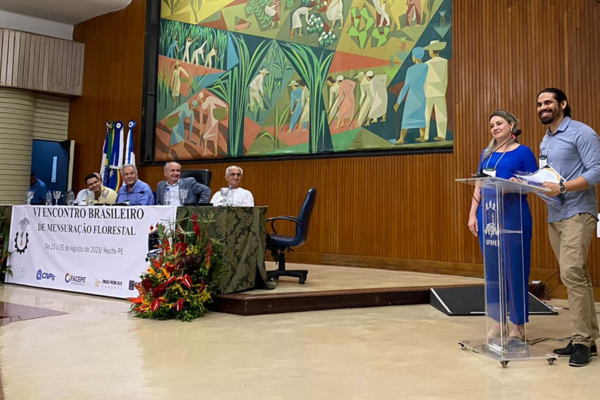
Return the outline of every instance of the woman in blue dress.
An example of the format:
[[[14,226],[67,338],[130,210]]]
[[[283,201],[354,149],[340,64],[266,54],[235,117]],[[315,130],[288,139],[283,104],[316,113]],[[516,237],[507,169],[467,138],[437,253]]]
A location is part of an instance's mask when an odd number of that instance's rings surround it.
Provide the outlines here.
[[[482,195],[480,188],[475,188],[468,223],[469,230],[479,238],[484,258],[486,285],[486,301],[488,316],[494,320],[488,332],[488,337],[500,337],[500,320],[508,311],[511,323],[508,337],[525,338],[524,324],[528,322],[528,286],[530,270],[530,255],[532,231],[532,219],[526,196],[516,193],[507,193],[502,196],[504,211],[501,224],[496,224],[498,207],[494,190],[486,189],[485,204],[480,204]],[[533,172],[538,169],[535,157],[531,149],[518,143],[514,134],[517,129],[518,121],[515,116],[505,110],[496,110],[489,118],[492,140],[481,156],[478,170],[489,176],[507,179],[514,177],[515,172]],[[507,300],[507,311],[500,307],[500,289],[498,271],[498,249],[501,244],[506,257],[505,262],[504,290]],[[503,240],[499,240],[497,229],[498,225],[504,227]]]

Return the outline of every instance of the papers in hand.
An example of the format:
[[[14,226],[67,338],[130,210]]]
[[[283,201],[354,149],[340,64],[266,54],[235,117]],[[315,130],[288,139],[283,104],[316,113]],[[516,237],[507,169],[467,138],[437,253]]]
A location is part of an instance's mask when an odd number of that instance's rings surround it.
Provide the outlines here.
[[[545,182],[549,182],[559,184],[560,182],[564,182],[564,178],[555,170],[551,166],[546,166],[532,173],[515,173],[516,178],[530,185],[541,186]],[[553,197],[548,196],[538,193],[538,196],[551,205],[560,206],[564,203],[565,199],[563,194]]]

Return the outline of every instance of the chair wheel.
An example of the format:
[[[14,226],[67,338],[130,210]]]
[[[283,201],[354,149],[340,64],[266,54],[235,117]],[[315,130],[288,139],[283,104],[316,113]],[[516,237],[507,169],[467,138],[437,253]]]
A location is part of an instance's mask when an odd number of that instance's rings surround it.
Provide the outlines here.
[[[305,276],[303,276],[299,278],[299,284],[305,284],[307,277]]]

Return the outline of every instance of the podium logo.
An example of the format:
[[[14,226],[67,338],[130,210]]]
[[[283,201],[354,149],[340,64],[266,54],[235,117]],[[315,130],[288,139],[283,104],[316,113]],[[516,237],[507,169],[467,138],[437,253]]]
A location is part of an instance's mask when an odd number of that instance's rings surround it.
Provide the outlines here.
[[[45,272],[40,269],[39,269],[36,274],[36,280],[50,280],[54,281],[55,280],[55,276],[53,273]]]
[[[499,232],[498,221],[497,206],[495,202],[491,200],[485,203],[484,212],[483,218],[485,227],[483,232],[485,237],[485,241],[484,244],[488,246],[499,246],[498,233]]]
[[[86,283],[86,277],[82,276],[75,276],[68,273],[65,276],[65,282],[68,283],[76,285],[85,285]]]

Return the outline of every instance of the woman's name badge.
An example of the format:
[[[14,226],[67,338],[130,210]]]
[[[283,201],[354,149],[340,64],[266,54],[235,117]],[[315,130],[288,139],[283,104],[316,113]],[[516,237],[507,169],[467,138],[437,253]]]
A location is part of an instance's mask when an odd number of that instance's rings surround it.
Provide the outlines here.
[[[484,174],[491,177],[496,177],[496,169],[494,168],[486,168],[483,170],[483,174]]]
[[[545,156],[540,156],[539,161],[539,167],[540,169],[546,167],[548,164],[547,157]]]

